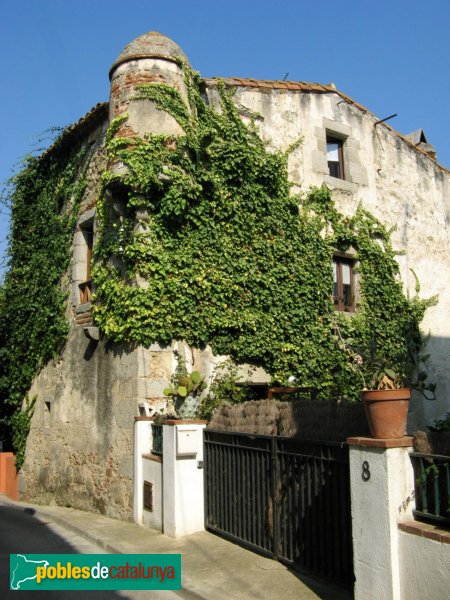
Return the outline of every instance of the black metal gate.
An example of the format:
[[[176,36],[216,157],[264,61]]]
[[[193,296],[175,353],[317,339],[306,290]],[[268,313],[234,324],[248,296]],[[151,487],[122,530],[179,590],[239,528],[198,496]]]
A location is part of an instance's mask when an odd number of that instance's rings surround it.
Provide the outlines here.
[[[306,570],[326,580],[347,587],[352,587],[354,579],[353,575],[348,448],[345,444],[309,441],[273,436],[246,434],[205,429],[204,433],[205,451],[204,456],[205,478],[205,528],[302,570]]]

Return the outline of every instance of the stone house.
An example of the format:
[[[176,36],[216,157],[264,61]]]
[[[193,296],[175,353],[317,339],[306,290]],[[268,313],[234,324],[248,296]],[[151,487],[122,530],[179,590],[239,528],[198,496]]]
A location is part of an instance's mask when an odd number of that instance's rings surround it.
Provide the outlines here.
[[[183,343],[174,342],[168,348],[155,343],[151,347],[111,344],[103,338],[91,318],[91,259],[96,230],[96,202],[101,174],[106,169],[105,135],[112,120],[127,112],[128,118],[120,134],[131,137],[147,133],[180,135],[183,129],[171,115],[156,109],[152,101],[130,102],[138,84],[157,82],[171,85],[187,98],[181,65],[187,59],[176,43],[153,31],[136,38],[121,53],[110,69],[111,91],[109,104],[99,104],[64,133],[66,142],[83,139],[91,150],[85,191],[74,238],[71,268],[70,331],[61,359],[44,367],[34,382],[30,394],[37,397],[20,485],[22,497],[35,502],[66,504],[124,519],[131,518],[133,481],[133,418],[150,405],[160,402],[174,368],[173,348],[182,349],[193,364],[209,375],[218,359],[210,350],[188,350]],[[413,268],[428,296],[439,294],[439,303],[427,312],[423,327],[433,333],[429,343],[431,379],[438,382],[438,400],[433,404],[416,403],[411,419],[413,426],[442,415],[450,404],[450,283],[449,242],[450,188],[449,171],[439,164],[422,130],[406,137],[330,84],[228,78],[224,85],[235,90],[234,100],[244,120],[256,113],[259,132],[272,149],[286,149],[301,136],[304,142],[291,153],[288,173],[297,190],[306,190],[311,186],[327,185],[342,212],[351,214],[359,202],[384,222],[397,225],[392,243],[404,253],[398,258],[405,288],[414,291]],[[346,310],[345,290],[355,285],[352,256],[336,256],[336,285],[341,287],[339,310]],[[205,101],[214,104],[218,99],[217,79],[204,79],[202,84]],[[261,370],[254,375],[254,382],[268,380]],[[120,174],[123,164],[108,165],[113,172]],[[347,297],[354,297],[355,289]]]

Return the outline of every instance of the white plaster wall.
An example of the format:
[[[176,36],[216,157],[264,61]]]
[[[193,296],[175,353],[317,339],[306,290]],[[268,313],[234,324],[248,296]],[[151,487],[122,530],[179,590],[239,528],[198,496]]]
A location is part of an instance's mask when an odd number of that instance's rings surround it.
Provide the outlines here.
[[[331,190],[339,208],[346,214],[353,214],[360,203],[388,226],[396,228],[392,235],[394,247],[405,254],[398,258],[404,289],[414,296],[415,280],[411,268],[420,280],[422,297],[439,296],[439,303],[427,311],[422,327],[425,333],[431,332],[428,349],[431,356],[427,368],[430,381],[437,383],[437,398],[435,402],[425,402],[421,396],[415,396],[411,405],[409,431],[431,422],[450,409],[450,177],[448,173],[383,124],[373,125],[378,118],[345,101],[338,94],[238,87],[234,98],[238,107],[242,107],[258,116],[257,125],[269,148],[285,150],[300,137],[304,138],[302,145],[292,153],[289,162],[289,173],[298,190],[306,191],[312,186],[327,185]],[[344,145],[345,181],[330,177],[327,173],[325,134],[328,128],[348,136]],[[217,91],[212,87],[207,90],[210,101],[217,104]]]
[[[161,531],[163,530],[163,472],[162,461],[155,457],[151,459],[152,437],[152,421],[145,419],[139,419],[135,421],[134,432],[134,472],[133,511],[134,521],[139,524]],[[144,507],[143,498],[143,488],[144,480],[153,484],[153,510],[151,511]]]
[[[164,517],[164,533],[172,537],[179,537],[204,530],[204,504],[203,471],[201,463],[203,459],[203,444],[202,431],[205,425],[181,425],[171,426],[163,425],[163,474],[164,482],[163,495]],[[197,450],[196,454],[181,456],[177,454],[177,431],[196,431],[197,437]]]
[[[404,448],[393,448],[389,449],[358,447],[353,446],[350,451],[351,497],[355,583],[355,600],[378,600],[382,599],[401,600],[400,591],[398,533],[398,520],[411,518],[412,504],[414,485],[411,465],[408,450]],[[371,477],[366,481],[362,478],[364,462],[367,462]]]
[[[144,464],[142,456],[145,453],[150,453],[152,445],[152,434],[151,421],[140,419],[135,421],[134,426],[133,455],[133,516],[136,523],[141,524],[143,517],[143,495],[142,493],[144,476],[143,467]]]
[[[450,597],[450,544],[446,544],[426,538],[399,531],[399,554],[401,585],[401,600],[442,600]]]

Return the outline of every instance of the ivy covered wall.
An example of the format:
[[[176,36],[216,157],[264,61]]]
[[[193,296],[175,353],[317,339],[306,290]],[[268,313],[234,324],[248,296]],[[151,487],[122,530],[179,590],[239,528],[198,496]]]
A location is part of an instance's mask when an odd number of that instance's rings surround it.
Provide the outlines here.
[[[420,350],[422,339],[418,326],[430,302],[404,296],[395,254],[386,227],[360,206],[352,218],[339,213],[327,188],[317,188],[304,195],[292,194],[287,171],[288,155],[301,141],[285,152],[268,152],[253,123],[244,123],[235,106],[232,94],[219,84],[220,107],[212,107],[202,98],[199,75],[184,65],[189,105],[175,88],[164,84],[138,84],[132,103],[153,102],[177,121],[184,135],[121,136],[128,117],[126,112],[112,122],[105,142],[110,165],[121,164],[126,172],[118,177],[113,168],[103,173],[97,206],[98,231],[93,270],[95,320],[107,340],[147,346],[182,339],[199,349],[209,344],[215,353],[229,355],[236,361],[262,366],[277,382],[284,382],[293,374],[301,385],[318,387],[323,397],[355,401],[363,384],[371,375],[369,363],[355,369],[353,348],[367,355],[375,338],[378,352],[398,373],[405,374],[410,349]],[[80,144],[56,145],[41,158],[28,158],[23,171],[13,178],[9,196],[12,212],[9,270],[1,289],[0,330],[2,343],[0,383],[2,438],[22,456],[31,411],[20,411],[31,383],[41,368],[63,348],[68,330],[66,280],[75,222],[85,187],[86,151]],[[336,313],[332,301],[333,278],[332,259],[334,251],[346,251],[351,247],[357,263],[361,302],[355,315]]]
[[[69,326],[66,316],[67,304],[67,273],[75,222],[85,187],[86,149],[77,143],[68,148],[56,141],[51,152],[39,157],[31,156],[24,161],[23,170],[11,179],[4,198],[11,207],[11,226],[8,269],[0,291],[0,437],[6,449],[13,447],[17,455],[17,467],[22,464],[34,399],[29,398],[21,410],[34,377],[49,360],[55,357],[64,346]]]
[[[404,375],[411,350],[419,350],[422,342],[418,327],[429,301],[405,297],[398,273],[398,266],[386,227],[360,206],[352,218],[339,214],[327,188],[314,189],[304,196],[292,195],[287,173],[288,153],[268,152],[253,123],[246,125],[237,111],[231,94],[220,84],[220,109],[206,105],[201,95],[199,77],[185,65],[185,81],[188,91],[189,107],[177,90],[164,84],[139,84],[132,102],[152,102],[175,118],[185,133],[181,136],[146,135],[133,137],[121,135],[128,116],[125,112],[112,122],[106,144],[111,165],[124,165],[126,174],[114,175],[114,169],[105,173],[98,208],[99,232],[95,255],[95,320],[108,338],[117,341],[131,341],[148,346],[154,341],[166,343],[179,338],[198,348],[210,344],[215,353],[230,355],[234,360],[262,366],[280,383],[293,374],[301,385],[318,387],[322,395],[344,400],[356,400],[364,380],[372,375],[368,364],[357,370],[346,342],[368,356],[375,338],[378,352],[398,372]],[[357,260],[361,300],[356,316],[335,313],[332,301],[333,278],[332,259],[334,250],[345,251],[352,247]]]

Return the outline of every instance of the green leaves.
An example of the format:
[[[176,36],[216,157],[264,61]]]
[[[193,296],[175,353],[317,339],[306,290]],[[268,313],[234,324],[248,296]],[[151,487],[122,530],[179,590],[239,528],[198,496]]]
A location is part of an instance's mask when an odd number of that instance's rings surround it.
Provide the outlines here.
[[[193,384],[199,384],[201,380],[201,377],[199,372],[197,371],[192,371],[191,375],[191,379]]]
[[[405,297],[388,228],[360,206],[352,218],[339,213],[327,188],[313,189],[304,197],[291,195],[287,166],[288,153],[268,152],[254,124],[246,125],[238,113],[231,93],[219,82],[219,106],[206,105],[200,92],[200,76],[184,65],[189,105],[178,91],[164,84],[139,85],[133,102],[151,101],[174,117],[185,133],[180,136],[147,135],[141,138],[119,137],[128,114],[113,120],[105,138],[109,161],[124,163],[127,173],[119,178],[106,171],[102,175],[97,205],[98,233],[93,274],[95,289],[93,304],[97,324],[111,341],[128,341],[148,346],[156,341],[166,344],[177,338],[201,349],[209,343],[216,354],[230,355],[236,361],[262,366],[280,383],[293,374],[301,385],[318,387],[322,394],[345,400],[357,400],[361,384],[346,353],[342,350],[336,330],[364,355],[369,353],[373,334],[391,373],[416,382],[418,389],[433,390],[422,367],[425,357],[419,325],[425,311],[436,299],[420,300],[418,281],[414,298]],[[74,225],[85,186],[86,151],[56,145],[50,156],[26,159],[24,170],[12,179],[9,198],[12,211],[12,228],[9,252],[9,270],[0,289],[0,438],[13,442],[18,453],[23,451],[31,412],[21,412],[21,404],[36,374],[64,345],[68,328],[65,316],[67,293],[62,283],[67,272]],[[351,319],[334,312],[332,301],[333,280],[332,257],[335,250],[346,252],[351,246],[356,253],[360,298],[359,310]],[[163,394],[184,400],[206,389],[204,379],[196,370],[189,374],[180,367],[172,384]],[[221,398],[243,400],[247,395],[232,368],[217,384],[203,410],[207,415]],[[123,192],[118,215],[104,189],[120,185]],[[369,381],[374,374],[363,363],[364,377]]]
[[[373,328],[380,332],[380,342],[386,355],[392,359],[405,349],[405,326],[416,328],[423,301],[405,299],[398,278],[398,268],[386,228],[360,206],[353,218],[340,215],[327,188],[314,189],[304,198],[291,196],[287,172],[287,154],[267,151],[253,124],[245,126],[226,87],[219,82],[220,109],[205,105],[198,88],[199,78],[185,65],[185,75],[190,107],[178,92],[163,84],[140,86],[137,97],[149,99],[176,118],[185,131],[184,136],[149,136],[131,141],[112,137],[108,145],[110,156],[118,158],[130,169],[124,182],[149,213],[144,234],[127,229],[129,236],[120,240],[129,282],[138,274],[146,283],[140,288],[126,281],[109,259],[119,251],[107,229],[116,226],[103,197],[99,203],[99,214],[104,216],[98,250],[99,263],[93,275],[96,282],[95,310],[97,322],[112,339],[149,345],[154,341],[166,343],[173,339],[184,339],[198,348],[210,343],[215,353],[231,355],[236,361],[259,364],[281,382],[293,373],[303,385],[311,385],[345,399],[356,399],[360,385],[348,363],[348,358],[334,339],[333,324],[337,318],[331,301],[333,284],[332,263],[333,250],[346,251],[352,245],[358,253],[362,307],[356,317],[339,325],[360,347],[368,346]],[[189,394],[189,383],[179,381]]]
[[[178,386],[177,389],[177,394],[183,398],[184,398],[187,396],[188,392],[187,388],[184,386]]]
[[[9,193],[12,218],[9,251],[9,268],[1,288],[0,303],[0,401],[1,405],[0,436],[7,445],[12,444],[19,458],[19,466],[22,460],[31,411],[21,412],[22,402],[34,378],[42,367],[59,352],[65,343],[68,327],[65,315],[68,288],[63,289],[61,282],[68,268],[75,222],[85,186],[84,172],[87,167],[86,150],[75,146],[68,152],[62,152],[56,143],[54,150],[42,159],[33,157],[25,160],[23,170],[11,179]]]
[[[205,381],[205,376],[202,377],[198,371],[193,371],[188,374],[184,358],[178,352],[174,352],[178,363],[176,369],[171,379],[171,385],[163,390],[164,395],[170,398],[173,406],[181,418],[193,418],[196,414],[199,403],[199,396],[202,391],[206,389],[207,385]]]

